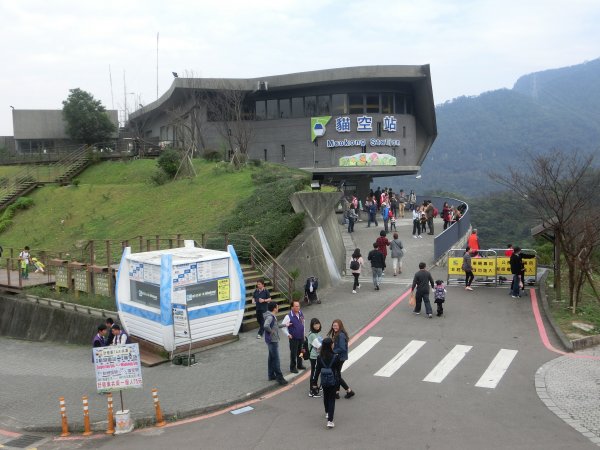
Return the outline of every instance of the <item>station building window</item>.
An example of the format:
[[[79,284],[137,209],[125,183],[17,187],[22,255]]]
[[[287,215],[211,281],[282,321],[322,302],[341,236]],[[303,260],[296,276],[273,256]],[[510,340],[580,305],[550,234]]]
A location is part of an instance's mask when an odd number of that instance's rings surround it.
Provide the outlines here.
[[[291,117],[291,112],[290,99],[280,99],[279,102],[279,114],[280,118],[287,118]]]
[[[393,114],[394,112],[394,98],[392,93],[382,93],[381,96],[381,113],[384,114]]]
[[[276,119],[279,117],[278,104],[278,100],[274,99],[270,99],[272,100],[267,100],[267,119]]]
[[[334,115],[338,115],[347,114],[348,110],[347,103],[347,94],[332,94],[332,108],[331,113]]]
[[[317,105],[316,96],[309,96],[305,97],[305,116],[310,117],[315,116],[317,112]]]
[[[349,113],[352,114],[362,114],[364,111],[364,103],[363,94],[349,94]]]
[[[321,115],[329,115],[331,112],[331,100],[329,95],[325,95],[327,96],[318,96],[317,101],[318,99],[318,114]]]
[[[404,114],[406,113],[405,96],[402,94],[395,94],[395,113],[398,114]]]
[[[379,113],[380,109],[379,100],[379,94],[367,94],[366,97],[366,112],[369,113]]]
[[[303,117],[305,116],[304,111],[304,98],[302,97],[295,97],[291,99],[291,116],[295,118]]]
[[[267,118],[266,109],[266,102],[263,100],[259,101],[256,101],[255,108],[255,114],[256,120],[264,120]]]

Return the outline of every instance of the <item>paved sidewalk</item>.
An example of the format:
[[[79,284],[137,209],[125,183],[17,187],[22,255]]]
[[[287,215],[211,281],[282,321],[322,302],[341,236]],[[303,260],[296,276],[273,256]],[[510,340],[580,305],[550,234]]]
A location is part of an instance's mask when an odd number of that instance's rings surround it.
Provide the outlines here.
[[[563,356],[548,362],[537,371],[535,378],[535,384],[538,395],[544,404],[559,417],[600,447],[600,345],[592,348]],[[596,359],[575,357],[584,355],[592,356]]]

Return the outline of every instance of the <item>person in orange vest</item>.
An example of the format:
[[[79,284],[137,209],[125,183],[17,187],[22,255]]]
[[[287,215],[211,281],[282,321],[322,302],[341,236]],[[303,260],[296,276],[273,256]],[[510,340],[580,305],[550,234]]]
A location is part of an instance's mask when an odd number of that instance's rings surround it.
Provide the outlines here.
[[[477,229],[473,229],[471,234],[468,239],[467,243],[467,247],[471,248],[471,252],[473,255],[478,252],[480,248],[479,241],[477,233]]]

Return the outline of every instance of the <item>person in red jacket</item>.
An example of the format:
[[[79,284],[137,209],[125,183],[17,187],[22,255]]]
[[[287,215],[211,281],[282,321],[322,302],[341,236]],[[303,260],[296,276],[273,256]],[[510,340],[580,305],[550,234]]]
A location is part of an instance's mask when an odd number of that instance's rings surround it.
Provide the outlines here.
[[[474,255],[478,252],[480,248],[479,239],[477,233],[477,229],[473,229],[471,234],[468,239],[467,246],[471,249],[471,253]]]
[[[387,256],[387,247],[390,246],[390,241],[386,238],[386,233],[383,229],[381,232],[380,230],[380,235],[376,240],[375,242],[377,245],[378,250],[383,254],[384,258],[384,263]]]

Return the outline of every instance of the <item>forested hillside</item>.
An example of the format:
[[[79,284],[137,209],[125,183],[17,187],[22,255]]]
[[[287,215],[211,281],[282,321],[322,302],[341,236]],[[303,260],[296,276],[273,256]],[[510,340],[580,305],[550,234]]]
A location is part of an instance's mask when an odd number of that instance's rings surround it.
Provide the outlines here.
[[[582,150],[600,152],[600,58],[580,65],[544,71],[523,76],[517,81],[512,89],[504,89],[487,92],[475,97],[460,97],[436,107],[438,136],[422,167],[422,178],[418,180],[404,178],[374,180],[378,185],[402,188],[415,188],[418,192],[447,191],[472,197],[502,188],[489,179],[488,171],[504,171],[508,165],[517,166],[527,156],[527,152],[544,152],[554,148],[567,150],[577,148]]]

